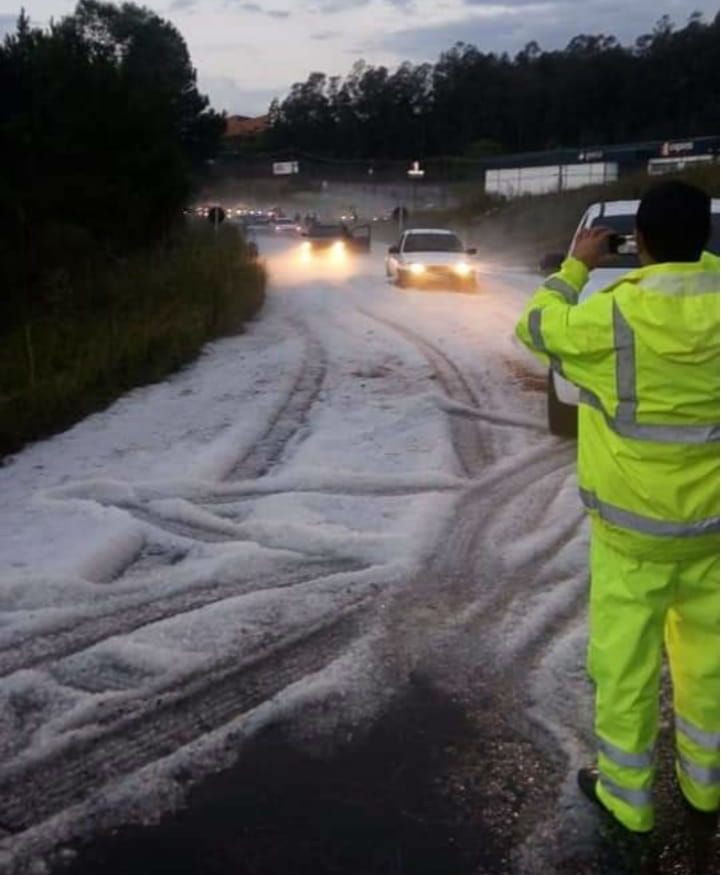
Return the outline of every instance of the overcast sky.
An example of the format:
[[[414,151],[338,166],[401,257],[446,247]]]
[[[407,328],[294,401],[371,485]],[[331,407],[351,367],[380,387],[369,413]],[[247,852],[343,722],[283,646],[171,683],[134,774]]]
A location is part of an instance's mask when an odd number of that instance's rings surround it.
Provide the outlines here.
[[[544,49],[562,48],[578,33],[611,33],[627,45],[642,33],[649,32],[662,14],[668,14],[676,25],[683,25],[694,10],[702,12],[709,21],[719,9],[715,0],[146,0],[144,4],[174,23],[187,42],[202,91],[208,94],[214,107],[232,114],[255,115],[264,113],[273,96],[283,97],[293,82],[305,80],[311,71],[344,76],[361,57],[370,64],[394,67],[405,60],[434,62],[440,53],[460,40],[477,45],[482,51],[515,53],[533,39]],[[75,0],[23,0],[32,22],[41,26],[72,11]],[[12,29],[19,10],[6,0],[0,0],[0,33]]]

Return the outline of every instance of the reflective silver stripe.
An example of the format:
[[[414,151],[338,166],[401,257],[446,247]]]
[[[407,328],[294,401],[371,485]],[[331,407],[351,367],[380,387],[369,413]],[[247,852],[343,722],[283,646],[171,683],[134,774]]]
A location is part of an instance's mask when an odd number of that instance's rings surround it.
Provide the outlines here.
[[[549,358],[552,369],[562,376],[565,376],[561,360],[556,356],[549,354]]]
[[[719,441],[720,430],[717,422],[695,425],[644,424],[637,422],[638,400],[636,392],[637,372],[635,349],[635,339],[633,330],[614,299],[613,306],[614,345],[616,350],[616,388],[618,404],[615,416],[611,418],[599,403],[593,405],[604,412],[609,427],[621,436],[641,440],[663,443],[699,444]]]
[[[718,766],[701,766],[692,762],[685,757],[679,756],[678,759],[680,767],[685,774],[697,783],[707,785],[713,785],[718,784],[720,776],[720,771]]]
[[[652,795],[650,790],[625,788],[606,777],[602,772],[599,776],[599,781],[608,792],[625,802],[634,807],[642,807],[652,805]]]
[[[556,276],[552,276],[544,280],[543,287],[549,290],[556,291],[562,294],[565,300],[570,304],[574,304],[577,302],[578,292],[571,284]]]
[[[549,357],[550,364],[553,370],[563,375],[563,369],[561,360],[555,355],[548,352],[545,345],[541,328],[542,313],[542,309],[534,309],[529,313],[528,320],[528,327],[530,336],[535,347]]]
[[[676,522],[647,517],[602,501],[592,491],[579,489],[582,502],[587,509],[596,511],[603,520],[621,527],[649,535],[675,537],[693,537],[713,534],[719,531],[719,517],[713,517],[691,522]]]
[[[720,738],[719,733],[709,732],[696,727],[679,715],[675,713],[675,723],[677,731],[681,732],[701,747],[714,752],[720,749]]]
[[[546,352],[545,344],[543,338],[541,327],[542,311],[539,309],[534,309],[529,313],[528,320],[528,330],[534,345],[537,349],[543,352]]]
[[[653,763],[653,755],[652,751],[646,751],[638,753],[629,753],[617,747],[599,736],[597,736],[597,742],[598,748],[605,756],[616,764],[621,766],[635,768],[650,768]]]
[[[669,425],[635,424],[614,421],[614,430],[622,436],[653,442],[664,443],[699,444],[711,443],[719,441],[720,432],[718,424],[691,426],[673,426]]]
[[[580,389],[580,403],[583,403],[596,409],[603,413],[610,425],[613,420],[607,415],[600,400],[596,395],[585,389]]]
[[[635,342],[633,330],[622,314],[615,300],[613,304],[613,319],[614,345],[616,352],[616,389],[618,400],[616,419],[619,423],[630,424],[635,424],[637,409],[636,380]]]
[[[654,424],[641,424],[634,422],[621,421],[617,418],[609,416],[599,398],[588,390],[582,389],[580,393],[580,402],[600,411],[603,415],[609,428],[621,436],[653,442],[663,443],[700,444],[720,441],[720,430],[718,424],[678,426]]]
[[[695,296],[707,294],[719,293],[719,277],[711,272],[697,272],[699,273],[687,274],[676,273],[657,274],[651,277],[642,279],[637,283],[637,287],[649,292],[672,296],[682,297]]]

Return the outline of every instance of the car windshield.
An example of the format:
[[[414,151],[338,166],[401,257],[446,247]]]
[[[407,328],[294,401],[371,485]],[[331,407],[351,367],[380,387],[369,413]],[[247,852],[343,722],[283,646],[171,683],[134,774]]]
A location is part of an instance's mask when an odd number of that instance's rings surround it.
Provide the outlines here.
[[[603,227],[611,229],[614,233],[622,235],[628,239],[620,252],[604,256],[601,266],[611,268],[621,268],[625,269],[639,267],[640,265],[633,238],[635,227],[635,216],[631,215],[596,216],[590,227]],[[719,255],[719,213],[712,213],[711,234],[706,249],[714,254]]]
[[[308,233],[310,236],[318,238],[325,238],[342,237],[346,236],[345,229],[339,225],[327,225],[315,224],[309,227]]]
[[[455,234],[447,233],[414,233],[407,236],[405,241],[404,248],[404,252],[424,252],[428,251],[437,252],[463,252],[463,247],[461,241]]]

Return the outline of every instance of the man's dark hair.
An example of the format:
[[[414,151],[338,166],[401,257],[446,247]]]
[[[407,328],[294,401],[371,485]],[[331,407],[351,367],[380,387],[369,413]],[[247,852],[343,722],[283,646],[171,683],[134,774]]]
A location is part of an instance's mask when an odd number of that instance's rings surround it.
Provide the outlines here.
[[[693,262],[699,259],[708,241],[711,229],[711,202],[709,196],[699,188],[681,181],[674,180],[661,183],[648,191],[642,198],[636,216],[636,227],[641,232],[648,252],[656,262]]]

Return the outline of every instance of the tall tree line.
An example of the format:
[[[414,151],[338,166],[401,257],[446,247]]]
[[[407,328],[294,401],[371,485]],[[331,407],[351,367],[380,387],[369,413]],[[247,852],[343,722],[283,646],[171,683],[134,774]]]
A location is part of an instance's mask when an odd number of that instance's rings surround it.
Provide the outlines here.
[[[186,202],[193,170],[215,152],[224,126],[223,117],[209,109],[208,100],[196,89],[196,75],[179,31],[149,10],[130,3],[117,6],[97,0],[81,0],[74,13],[42,30],[32,27],[23,12],[15,30],[0,46],[0,311],[27,307],[30,297],[42,298],[44,286],[57,290],[70,283],[69,272],[87,268],[88,259],[111,258],[154,244],[166,234]]]
[[[271,103],[266,145],[273,149],[291,148],[339,158],[404,158],[408,156],[465,155],[473,157],[492,151],[520,151],[714,134],[717,130],[719,114],[719,16],[708,22],[697,12],[678,30],[666,16],[659,20],[652,33],[639,36],[632,46],[622,46],[613,35],[578,35],[561,51],[544,51],[533,41],[514,57],[480,52],[475,46],[459,43],[441,55],[436,64],[401,64],[393,73],[383,66],[373,67],[359,60],[345,79],[313,72],[304,83],[295,83],[285,100]]]

